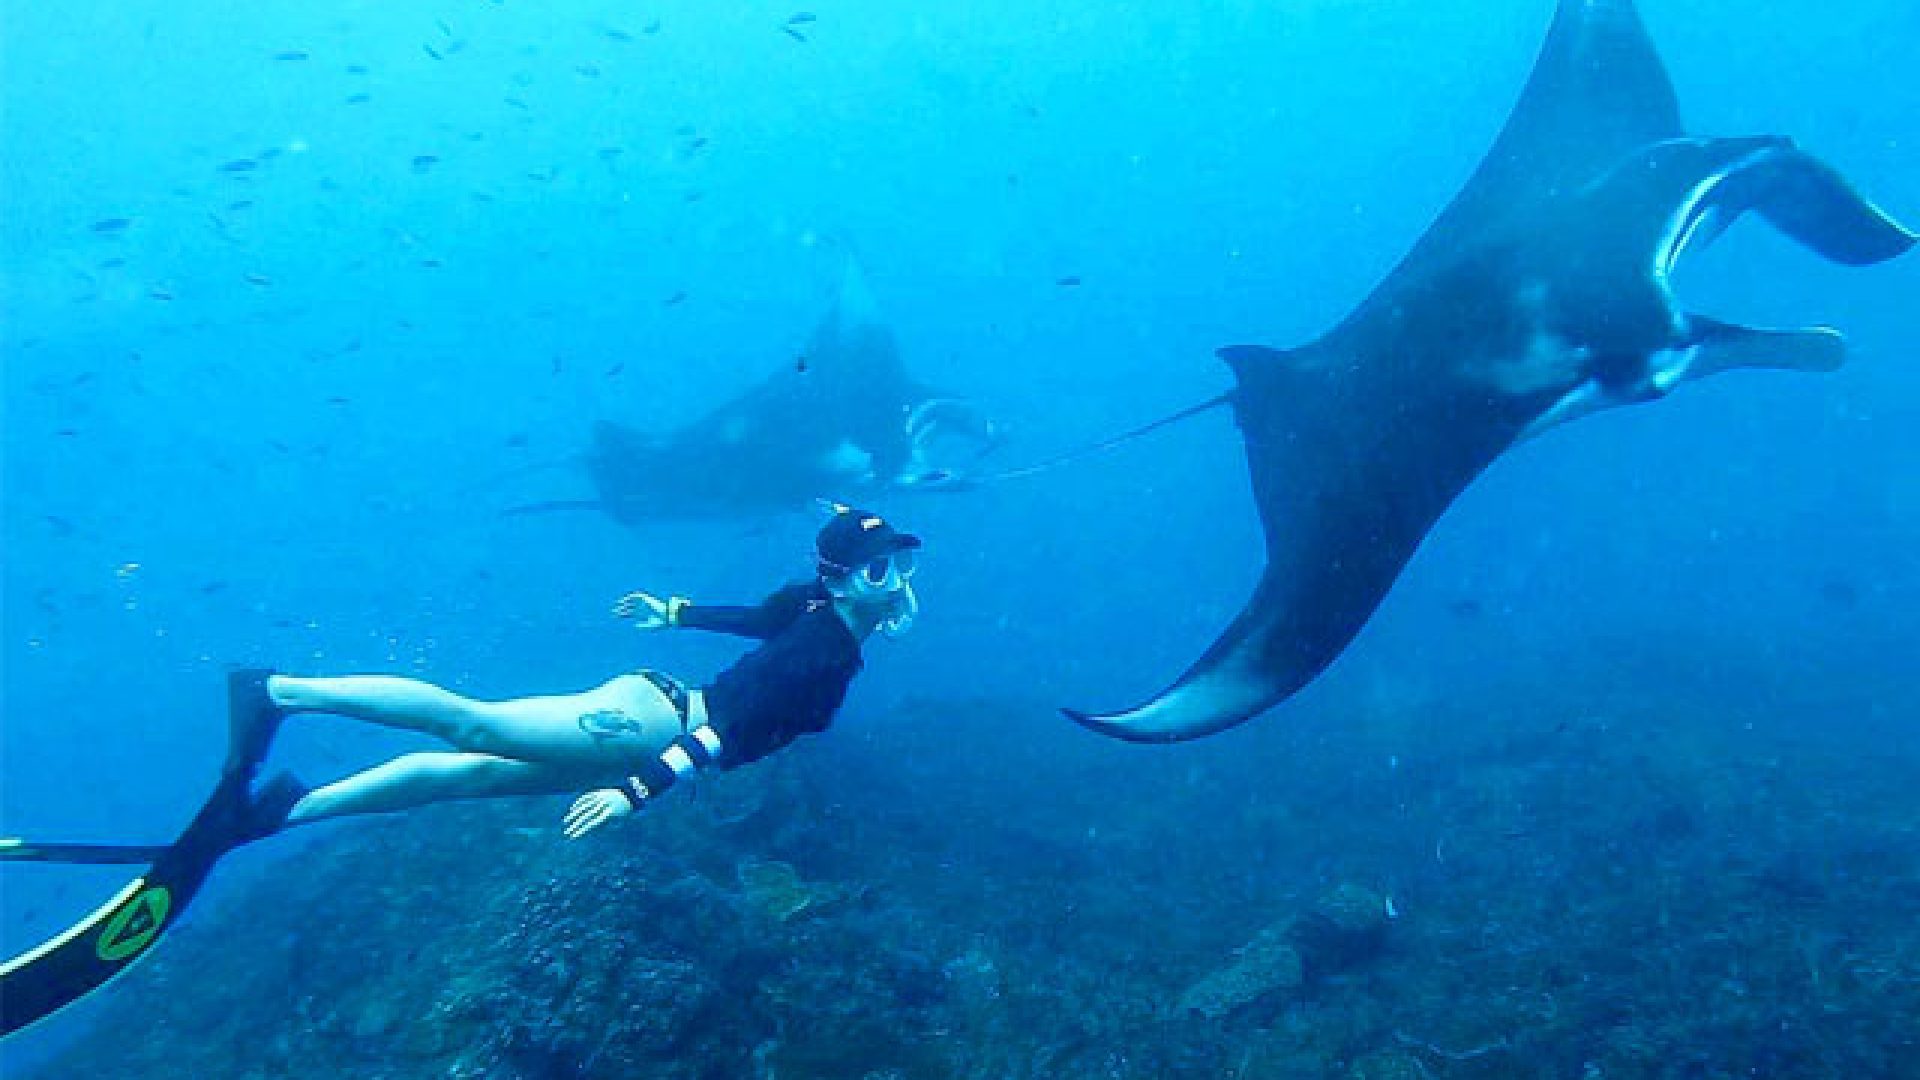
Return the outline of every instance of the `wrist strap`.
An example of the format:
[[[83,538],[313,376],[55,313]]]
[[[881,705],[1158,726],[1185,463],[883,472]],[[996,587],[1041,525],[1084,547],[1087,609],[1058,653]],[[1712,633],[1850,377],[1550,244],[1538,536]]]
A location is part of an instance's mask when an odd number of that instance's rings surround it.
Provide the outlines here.
[[[718,760],[723,745],[711,725],[703,725],[672,740],[657,759],[648,762],[637,775],[626,778],[619,787],[634,809],[641,809],[645,803],[662,795],[681,780],[715,764]]]

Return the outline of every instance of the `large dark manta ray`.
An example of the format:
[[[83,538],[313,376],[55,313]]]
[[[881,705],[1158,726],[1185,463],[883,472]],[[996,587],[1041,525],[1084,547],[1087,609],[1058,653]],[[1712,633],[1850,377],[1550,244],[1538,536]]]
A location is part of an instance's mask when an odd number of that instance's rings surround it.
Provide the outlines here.
[[[1858,194],[1834,170],[1780,138],[1685,138],[1670,82],[1630,0],[1561,0],[1542,52],[1504,129],[1472,178],[1397,267],[1345,320],[1318,341],[1289,351],[1247,346],[1222,349],[1238,383],[1230,395],[1245,442],[1253,491],[1266,537],[1267,567],[1248,605],[1198,661],[1168,689],[1136,709],[1109,715],[1068,714],[1093,729],[1130,741],[1170,743],[1231,728],[1284,700],[1318,676],[1355,637],[1438,518],[1466,486],[1518,439],[1602,408],[1661,397],[1680,382],[1738,366],[1830,370],[1842,361],[1843,341],[1833,330],[1765,331],[1726,324],[1677,308],[1666,279],[1677,257],[1751,209],[1798,243],[1839,264],[1870,265],[1907,252],[1916,238]]]

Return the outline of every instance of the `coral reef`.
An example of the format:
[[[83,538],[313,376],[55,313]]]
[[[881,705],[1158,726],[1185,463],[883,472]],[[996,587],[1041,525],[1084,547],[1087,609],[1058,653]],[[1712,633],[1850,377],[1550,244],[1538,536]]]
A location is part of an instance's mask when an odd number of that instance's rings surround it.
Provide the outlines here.
[[[1326,893],[1311,910],[1271,926],[1237,952],[1233,962],[1199,980],[1180,997],[1178,1010],[1209,1019],[1220,1019],[1261,1002],[1274,1003],[1280,997],[1301,991],[1310,973],[1319,977],[1358,965],[1376,954],[1384,941],[1391,910],[1385,897],[1355,883],[1344,883]]]
[[[1476,1080],[1497,1077],[1892,1077],[1920,1075],[1919,850],[1911,843],[1917,744],[1887,728],[1870,756],[1855,751],[1880,720],[1769,724],[1759,712],[1705,726],[1705,703],[1641,701],[1589,686],[1576,703],[1525,687],[1526,711],[1464,713],[1381,716],[1313,739],[1276,724],[1259,747],[1199,745],[1149,760],[1132,747],[1082,742],[1068,755],[1023,735],[1045,716],[1036,703],[908,703],[859,733],[837,732],[577,844],[557,837],[562,800],[437,808],[386,821],[321,827],[242,855],[194,918],[106,994],[99,1030],[139,1030],[140,1039],[86,1038],[33,1077],[546,1080],[550,1078],[985,1080],[1309,1077],[1315,1080]],[[1142,762],[1161,771],[1153,799],[1137,798]],[[1290,763],[1283,789],[1270,778],[1272,760]]]

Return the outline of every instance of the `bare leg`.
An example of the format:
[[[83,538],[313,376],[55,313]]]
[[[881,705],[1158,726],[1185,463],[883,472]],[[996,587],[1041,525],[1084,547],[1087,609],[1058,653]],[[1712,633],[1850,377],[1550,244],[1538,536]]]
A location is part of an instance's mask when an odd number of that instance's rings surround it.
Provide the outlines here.
[[[404,755],[308,793],[294,807],[286,823],[290,826],[345,816],[403,811],[436,802],[573,792],[607,783],[609,774],[597,769],[539,764],[472,753],[423,752]]]
[[[388,676],[353,676],[333,678],[272,677],[267,687],[275,703],[286,710],[330,712],[394,728],[431,734],[468,753],[560,765],[595,766],[607,771],[628,768],[662,750],[682,726],[669,701],[651,684],[637,675],[623,675],[585,693],[490,702],[470,699],[422,681]]]

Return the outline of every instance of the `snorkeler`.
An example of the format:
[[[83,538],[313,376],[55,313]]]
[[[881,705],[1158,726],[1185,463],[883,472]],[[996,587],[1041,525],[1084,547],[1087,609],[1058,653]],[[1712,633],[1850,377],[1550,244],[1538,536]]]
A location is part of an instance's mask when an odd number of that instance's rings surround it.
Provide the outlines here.
[[[50,843],[0,836],[0,863],[139,864],[146,869],[93,912],[42,944],[0,964],[0,1038],[30,1026],[117,977],[144,957],[181,916],[222,857],[239,846],[297,825],[344,816],[397,811],[441,801],[591,790],[578,798],[564,818],[563,835],[576,839],[607,821],[630,814],[702,769],[727,769],[758,760],[830,724],[862,662],[861,647],[874,630],[898,636],[918,613],[911,579],[919,539],[870,514],[840,506],[816,536],[816,576],[782,588],[755,607],[713,607],[636,591],[620,599],[614,612],[643,628],[690,627],[754,638],[762,643],[700,689],[650,669],[623,675],[582,694],[479,702],[418,680],[381,676],[298,678],[253,669],[229,675],[229,746],[218,784],[192,820],[171,844]],[[286,773],[255,783],[284,717],[294,712],[328,712],[444,738],[456,751],[408,754],[313,790]]]
[[[254,695],[249,707],[269,730],[291,712],[325,712],[437,736],[456,749],[408,754],[310,791],[283,773],[259,790],[248,839],[331,818],[404,810],[436,802],[591,790],[575,803],[564,820],[564,835],[574,839],[609,820],[630,814],[702,769],[729,769],[761,759],[807,733],[826,730],[863,662],[860,647],[875,629],[894,636],[905,631],[918,609],[910,581],[919,540],[872,514],[840,506],[816,536],[816,576],[778,590],[755,607],[706,606],[636,591],[620,599],[614,612],[645,629],[688,627],[758,639],[761,644],[699,689],[652,669],[623,674],[590,691],[567,695],[480,702],[418,680],[390,676],[300,677],[255,672],[241,679]]]

